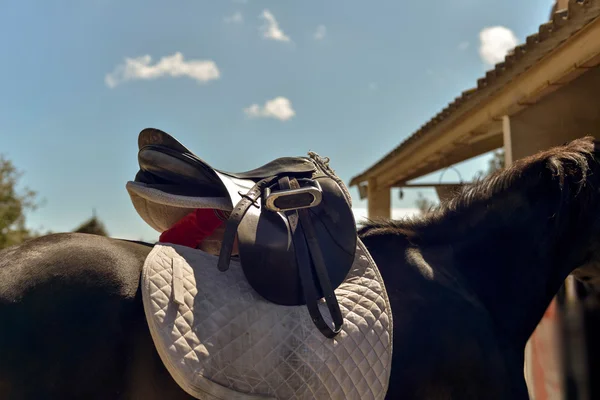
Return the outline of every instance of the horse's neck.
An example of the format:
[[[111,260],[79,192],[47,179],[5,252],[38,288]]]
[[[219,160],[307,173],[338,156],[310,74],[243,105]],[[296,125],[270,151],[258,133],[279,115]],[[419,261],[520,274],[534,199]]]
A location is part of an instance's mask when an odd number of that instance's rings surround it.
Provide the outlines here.
[[[514,345],[523,346],[539,322],[548,306],[569,273],[578,266],[576,257],[571,256],[576,253],[581,254],[581,241],[566,232],[556,235],[549,236],[547,231],[548,227],[543,218],[533,212],[528,214],[541,219],[537,221],[517,218],[505,221],[504,226],[487,224],[482,221],[461,237],[448,238],[453,249],[447,264],[452,266],[464,280],[493,318],[501,335],[506,336]]]
[[[439,211],[412,227],[409,240],[423,248],[424,253],[430,248],[443,244],[452,248],[450,259],[440,262],[441,266],[450,265],[457,270],[488,310],[495,321],[500,334],[508,338],[517,346],[524,345],[568,274],[585,263],[598,228],[595,221],[595,212],[597,208],[598,164],[591,154],[594,148],[591,139],[574,141],[567,146],[554,148],[517,162],[507,169],[465,189],[463,193],[446,203]]]

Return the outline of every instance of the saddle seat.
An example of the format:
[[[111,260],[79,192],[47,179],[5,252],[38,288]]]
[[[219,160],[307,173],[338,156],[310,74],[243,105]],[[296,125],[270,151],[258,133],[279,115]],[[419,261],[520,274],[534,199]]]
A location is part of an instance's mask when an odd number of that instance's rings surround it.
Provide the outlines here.
[[[218,198],[224,201],[231,213],[226,225],[217,267],[223,272],[228,270],[234,240],[237,235],[241,266],[250,285],[267,300],[280,305],[306,305],[314,323],[325,337],[334,337],[341,329],[343,319],[334,291],[345,279],[354,261],[357,241],[356,226],[351,207],[351,198],[344,184],[328,165],[328,161],[311,152],[308,157],[280,157],[248,172],[229,172],[212,167],[167,133],[152,127],[141,131],[138,140],[138,161],[140,169],[132,186],[127,186],[131,196],[136,190],[156,190],[159,197],[169,195],[180,198]],[[333,329],[325,322],[317,305],[320,298],[325,298],[334,325]],[[142,209],[148,207],[148,203],[134,203],[139,214],[152,226],[157,216]],[[170,212],[163,207],[161,213]]]
[[[240,172],[230,172],[214,168],[174,138],[166,133],[157,129],[147,128],[140,133],[138,140],[139,151],[138,158],[140,169],[136,178],[137,182],[160,184],[170,193],[202,194],[204,196],[220,196],[227,197],[228,193],[223,186],[223,182],[219,175],[226,177],[241,190],[250,188],[257,182],[268,177],[285,174],[292,176],[309,176],[316,171],[315,165],[308,159],[304,157],[280,157],[252,170]]]
[[[149,128],[142,131],[139,136],[138,143],[139,148],[144,150],[139,152],[140,166],[145,169],[163,168],[176,176],[192,179],[196,178],[198,172],[204,177],[211,174],[213,170],[233,178],[258,181],[267,177],[284,173],[293,175],[298,174],[304,175],[315,171],[315,167],[306,157],[280,157],[252,170],[240,172],[231,172],[209,167],[207,163],[174,138],[166,133],[156,129]],[[153,149],[161,153],[168,153],[183,163],[183,165],[167,159],[154,158],[149,154]],[[192,167],[197,171],[191,171],[188,167]]]

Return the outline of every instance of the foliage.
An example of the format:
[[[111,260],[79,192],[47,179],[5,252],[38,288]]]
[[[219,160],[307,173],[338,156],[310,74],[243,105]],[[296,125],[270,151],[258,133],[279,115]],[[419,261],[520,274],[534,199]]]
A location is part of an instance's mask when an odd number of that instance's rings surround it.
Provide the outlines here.
[[[86,221],[74,230],[74,232],[93,234],[103,236],[108,236],[108,233],[106,229],[104,224],[94,215],[93,217]]]
[[[426,214],[437,205],[437,203],[427,198],[420,192],[417,193],[418,198],[415,202],[417,208],[419,209],[422,214]]]
[[[494,152],[492,159],[489,161],[488,174],[490,174],[498,170],[504,169],[505,167],[505,154],[504,149],[499,149]]]
[[[0,249],[8,247],[22,242],[28,239],[38,236],[38,234],[27,229],[25,215],[26,210],[35,210],[39,205],[36,201],[37,193],[25,187],[21,192],[16,189],[23,172],[17,170],[13,163],[4,156],[0,154]]]
[[[493,152],[492,158],[488,162],[488,166],[487,171],[481,171],[476,175],[482,178],[504,168],[505,166],[505,154],[504,149],[499,149]]]
[[[37,201],[37,192],[28,188],[18,189],[20,177],[24,174],[16,168],[10,160],[0,153],[0,249],[19,244],[27,240],[52,233],[50,231],[42,233],[26,228],[26,212],[36,210],[40,205]],[[109,236],[103,223],[97,219],[95,215],[75,229],[75,232],[82,232],[105,236]]]

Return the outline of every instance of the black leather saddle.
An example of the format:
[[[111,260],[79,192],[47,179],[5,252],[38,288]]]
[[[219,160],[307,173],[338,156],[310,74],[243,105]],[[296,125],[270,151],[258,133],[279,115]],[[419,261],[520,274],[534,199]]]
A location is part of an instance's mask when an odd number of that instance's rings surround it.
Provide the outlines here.
[[[280,305],[306,305],[314,323],[326,337],[334,337],[342,327],[343,317],[334,291],[345,279],[354,261],[357,241],[356,225],[351,208],[351,198],[344,184],[329,166],[327,160],[311,152],[308,157],[281,157],[253,170],[242,172],[229,172],[213,168],[168,134],[157,129],[148,128],[140,133],[138,141],[138,160],[140,168],[134,181],[150,184],[165,192],[184,196],[225,197],[231,201],[231,213],[227,222],[217,267],[222,271],[228,270],[235,238],[237,234],[241,266],[250,285],[265,299]],[[324,298],[333,322],[333,329],[324,319],[318,305],[320,298]]]

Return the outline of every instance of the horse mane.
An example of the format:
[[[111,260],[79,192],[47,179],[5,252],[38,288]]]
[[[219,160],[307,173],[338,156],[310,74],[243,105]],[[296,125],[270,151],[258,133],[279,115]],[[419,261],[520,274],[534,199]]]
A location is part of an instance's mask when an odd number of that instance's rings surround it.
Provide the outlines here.
[[[587,136],[560,146],[554,147],[536,154],[516,161],[509,167],[496,171],[488,176],[478,178],[471,184],[463,186],[453,198],[433,209],[425,215],[409,217],[400,220],[380,219],[367,219],[358,230],[359,236],[364,238],[373,235],[391,235],[404,236],[410,241],[426,240],[433,243],[439,239],[469,231],[484,219],[489,210],[494,208],[496,217],[504,216],[505,221],[510,212],[510,205],[522,200],[523,196],[528,199],[533,199],[540,190],[544,192],[544,202],[553,204],[552,217],[561,218],[571,200],[579,195],[589,182],[587,178],[591,173],[590,161],[594,152],[594,137]],[[489,224],[495,222],[488,219],[484,222]]]

